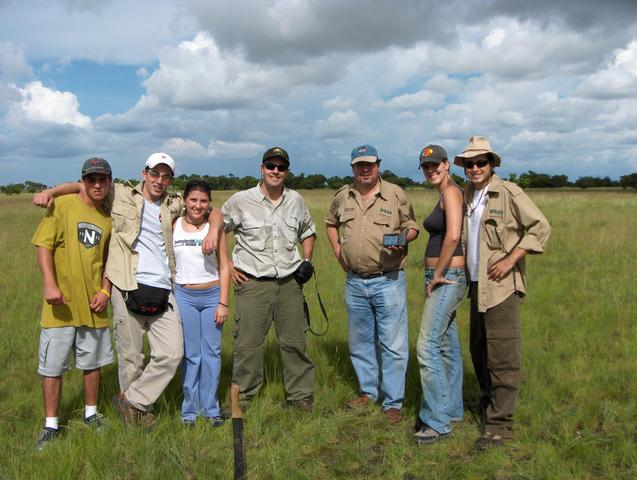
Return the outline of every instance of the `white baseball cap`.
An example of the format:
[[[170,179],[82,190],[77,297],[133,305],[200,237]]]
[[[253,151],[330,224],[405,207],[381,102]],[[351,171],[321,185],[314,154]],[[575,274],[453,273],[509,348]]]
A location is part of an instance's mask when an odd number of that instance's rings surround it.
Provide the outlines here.
[[[145,166],[149,168],[153,168],[160,164],[164,164],[170,167],[170,168],[174,174],[175,168],[175,162],[171,156],[166,153],[158,152],[159,153],[154,153],[148,157],[146,161]]]

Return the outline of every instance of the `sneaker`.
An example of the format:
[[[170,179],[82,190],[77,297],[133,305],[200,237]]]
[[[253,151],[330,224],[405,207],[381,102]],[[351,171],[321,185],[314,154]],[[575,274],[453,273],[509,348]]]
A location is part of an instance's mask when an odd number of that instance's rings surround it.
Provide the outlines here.
[[[445,433],[440,433],[429,427],[425,425],[413,435],[419,445],[435,443],[448,437],[451,435],[451,432]]]
[[[505,441],[504,437],[488,432],[484,432],[475,443],[472,450],[474,453],[478,453],[483,452],[491,448],[496,448],[502,445]]]
[[[187,428],[190,429],[196,428],[195,427],[196,425],[196,421],[194,420],[190,420],[182,419],[182,425]]]
[[[389,409],[383,410],[383,413],[386,419],[389,423],[397,423],[401,421],[402,421],[403,417],[401,410],[397,408],[387,408]]]
[[[103,433],[106,429],[106,421],[103,415],[99,413],[97,413],[85,418],[84,417],[84,422],[87,426],[93,430],[98,433]]]
[[[372,400],[366,395],[362,394],[357,398],[347,402],[346,407],[352,410],[360,410],[366,408],[372,404]]]
[[[221,416],[216,416],[218,417],[214,417],[210,418],[210,425],[215,428],[217,428],[223,426],[225,422],[224,418]]]
[[[45,449],[50,442],[60,435],[60,430],[52,428],[44,427],[40,433],[36,442],[36,450],[41,451]]]
[[[288,401],[288,405],[295,408],[304,413],[311,413],[313,409],[313,401],[311,397],[308,397],[303,399],[291,401]]]

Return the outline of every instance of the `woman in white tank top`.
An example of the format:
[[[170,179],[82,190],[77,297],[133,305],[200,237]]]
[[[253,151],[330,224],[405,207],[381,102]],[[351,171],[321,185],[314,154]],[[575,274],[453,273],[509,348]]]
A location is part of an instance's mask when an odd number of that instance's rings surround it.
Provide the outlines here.
[[[176,264],[176,273],[174,291],[183,325],[184,343],[184,356],[182,364],[182,380],[184,395],[181,415],[183,424],[194,427],[197,416],[204,416],[214,427],[223,424],[217,394],[221,365],[221,346],[223,325],[228,315],[228,294],[230,278],[224,231],[220,229],[216,255],[203,255],[201,244],[209,229],[207,218],[211,207],[211,186],[202,180],[192,180],[186,186],[184,193],[185,212],[173,224],[173,242]]]

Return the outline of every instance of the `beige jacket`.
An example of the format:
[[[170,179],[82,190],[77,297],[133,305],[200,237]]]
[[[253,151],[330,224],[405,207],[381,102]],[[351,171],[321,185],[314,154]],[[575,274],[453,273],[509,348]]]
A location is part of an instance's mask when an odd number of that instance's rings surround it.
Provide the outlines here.
[[[112,220],[112,230],[105,272],[106,277],[121,290],[126,291],[135,290],[137,286],[136,278],[138,255],[133,248],[134,243],[137,239],[141,226],[141,215],[144,199],[142,192],[142,181],[133,188],[120,184],[114,184],[114,196],[110,208]],[[180,194],[166,193],[162,198],[160,208],[161,225],[172,278],[174,282],[175,270],[175,263],[172,236],[172,222],[180,213],[183,207],[183,202]]]
[[[478,308],[481,313],[499,304],[516,291],[522,294],[526,294],[525,277],[525,258],[521,259],[509,274],[499,281],[488,280],[487,268],[508,255],[516,248],[521,248],[532,254],[542,253],[551,231],[549,223],[543,214],[521,188],[509,181],[504,181],[494,174],[489,184],[487,204],[481,220],[479,249],[480,253],[479,266],[479,279],[469,279],[478,282]],[[465,189],[465,198],[472,198],[475,189],[470,182]],[[468,219],[465,215],[463,234],[463,244],[466,245],[466,235],[468,231]]]

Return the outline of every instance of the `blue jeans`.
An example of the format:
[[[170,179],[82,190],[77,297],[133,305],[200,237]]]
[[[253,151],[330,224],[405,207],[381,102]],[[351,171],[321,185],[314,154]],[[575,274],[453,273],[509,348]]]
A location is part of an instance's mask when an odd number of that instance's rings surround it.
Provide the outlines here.
[[[423,400],[419,416],[421,421],[442,435],[451,431],[451,421],[463,419],[462,383],[463,379],[462,359],[455,318],[455,310],[462,299],[466,290],[466,279],[463,267],[445,270],[444,277],[456,283],[438,285],[426,301],[421,321],[416,350],[420,368],[420,374],[423,393]],[[433,278],[434,268],[426,268],[425,273],[425,285]]]
[[[345,296],[349,319],[349,346],[351,361],[360,385],[360,393],[366,395],[375,401],[381,399],[383,411],[390,408],[401,408],[404,397],[405,381],[408,358],[408,330],[405,273],[401,270],[370,279],[363,278],[349,271],[347,278]]]
[[[182,381],[184,397],[181,416],[183,421],[193,421],[201,414],[209,418],[221,416],[217,394],[221,365],[221,354],[222,326],[216,326],[214,315],[219,301],[220,289],[218,285],[208,289],[200,290],[188,289],[176,284],[174,288],[174,293],[179,309],[183,325],[184,347],[184,355],[182,363]]]

